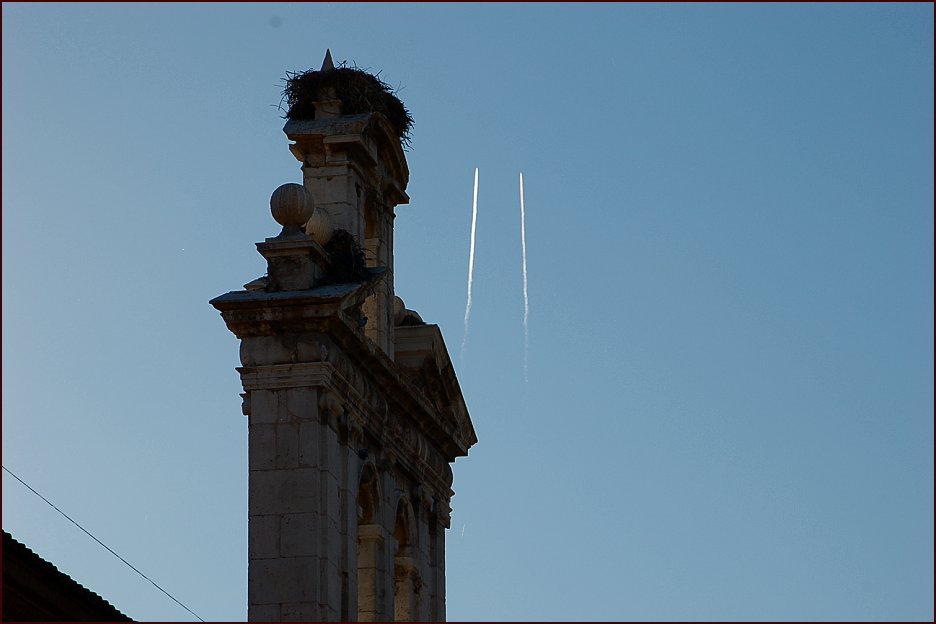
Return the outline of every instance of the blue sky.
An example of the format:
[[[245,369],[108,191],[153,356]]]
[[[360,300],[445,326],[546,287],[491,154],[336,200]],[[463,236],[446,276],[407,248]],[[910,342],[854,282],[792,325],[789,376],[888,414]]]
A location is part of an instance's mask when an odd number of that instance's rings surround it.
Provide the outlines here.
[[[302,180],[276,108],[285,71],[318,67],[325,52],[382,74],[414,114],[409,205],[396,210],[396,293],[445,334],[480,441],[456,466],[453,522],[447,538],[448,618],[552,620],[878,620],[933,619],[933,4],[742,5],[2,4],[3,463],[206,620],[238,620],[246,616],[246,420],[240,414],[237,341],[206,301],[252,280],[266,270],[253,244],[279,231],[268,212],[269,195],[279,184]],[[4,474],[3,528],[135,619],[184,620],[192,617]],[[530,302],[528,380],[524,376],[518,177],[525,181]],[[470,333],[462,355],[472,177],[479,168],[477,240]]]

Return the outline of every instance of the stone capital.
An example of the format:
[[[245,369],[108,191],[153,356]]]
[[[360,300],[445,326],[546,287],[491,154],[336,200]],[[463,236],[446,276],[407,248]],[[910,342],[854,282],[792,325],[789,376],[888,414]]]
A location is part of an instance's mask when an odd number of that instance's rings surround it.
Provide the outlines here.
[[[385,539],[383,527],[377,524],[363,524],[357,526],[357,532],[359,541],[366,542],[371,542],[382,543]]]

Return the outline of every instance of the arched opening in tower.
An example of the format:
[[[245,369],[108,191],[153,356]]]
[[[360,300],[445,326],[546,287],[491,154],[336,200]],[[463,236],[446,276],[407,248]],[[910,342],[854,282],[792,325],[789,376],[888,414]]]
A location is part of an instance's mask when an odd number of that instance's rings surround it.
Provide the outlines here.
[[[380,547],[383,541],[383,533],[377,519],[379,510],[379,491],[376,471],[371,464],[366,464],[362,471],[357,498],[358,523],[357,530],[357,620],[363,622],[379,621],[380,589],[378,583],[380,576]]]
[[[420,587],[420,581],[414,554],[415,534],[415,521],[412,508],[407,498],[401,498],[397,507],[394,530],[394,537],[396,544],[396,551],[394,559],[394,621],[415,621],[419,619],[418,610],[418,594]]]

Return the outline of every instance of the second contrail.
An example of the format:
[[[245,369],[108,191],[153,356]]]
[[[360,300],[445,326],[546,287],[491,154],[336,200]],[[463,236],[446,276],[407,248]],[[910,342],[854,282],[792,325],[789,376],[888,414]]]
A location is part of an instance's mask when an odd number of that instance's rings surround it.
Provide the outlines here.
[[[521,230],[522,269],[523,287],[524,313],[523,317],[524,337],[524,375],[525,381],[528,381],[528,348],[529,338],[528,325],[529,309],[527,267],[526,241],[525,230],[525,214],[524,197],[523,176],[521,171],[519,178]]]
[[[461,353],[463,357],[468,334],[468,326],[472,302],[472,290],[475,244],[477,213],[478,185],[478,168],[475,168],[474,177],[470,239],[467,292],[467,298],[464,319],[464,332]]]

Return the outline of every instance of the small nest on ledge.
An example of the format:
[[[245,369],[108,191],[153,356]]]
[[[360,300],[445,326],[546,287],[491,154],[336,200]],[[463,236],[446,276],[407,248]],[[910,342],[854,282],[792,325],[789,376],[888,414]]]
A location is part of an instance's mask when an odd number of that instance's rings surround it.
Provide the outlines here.
[[[342,114],[349,115],[374,112],[382,113],[388,120],[403,144],[408,147],[410,143],[410,132],[413,122],[412,116],[388,84],[376,76],[356,67],[349,67],[343,65],[336,68],[322,71],[310,70],[303,72],[287,72],[280,107],[282,111],[284,101],[288,107],[284,118],[292,120],[315,119],[314,101],[331,98],[326,90],[333,87],[336,98],[340,100]]]
[[[341,283],[360,282],[368,280],[371,276],[366,264],[364,251],[350,233],[341,229],[336,229],[331,238],[324,248],[331,262],[323,283]]]

